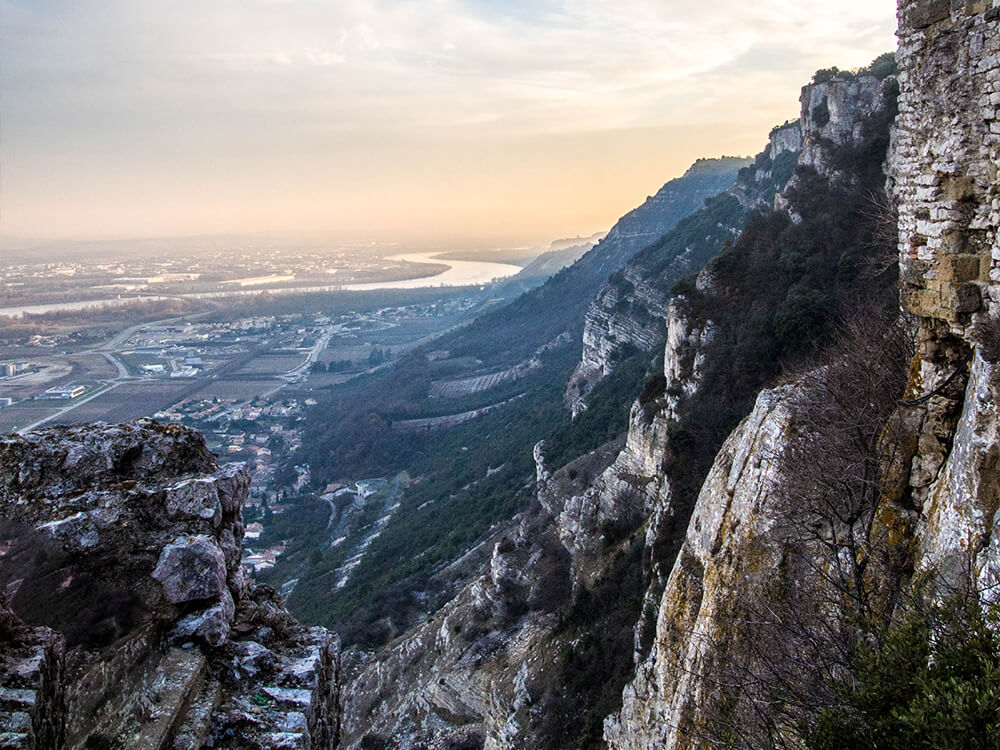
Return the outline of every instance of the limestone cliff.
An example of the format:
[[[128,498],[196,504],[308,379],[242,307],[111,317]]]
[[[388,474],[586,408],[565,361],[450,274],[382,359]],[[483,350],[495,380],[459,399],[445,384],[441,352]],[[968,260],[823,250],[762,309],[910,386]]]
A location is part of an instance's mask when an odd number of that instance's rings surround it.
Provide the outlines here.
[[[811,168],[825,176],[846,175],[836,156],[837,149],[855,147],[869,137],[870,125],[891,99],[885,92],[896,84],[894,80],[866,73],[859,76],[834,76],[804,87],[800,96],[801,118],[772,130],[767,146],[751,165],[741,171],[734,185],[679,224],[671,233],[637,253],[600,291],[587,311],[581,360],[567,388],[567,401],[576,415],[586,407],[586,396],[596,382],[612,371],[621,352],[630,348],[651,352],[661,344],[665,335],[664,322],[672,289],[677,281],[700,270],[726,243],[732,242],[754,211],[771,207],[788,210],[783,194],[795,182],[794,169],[799,166]]]
[[[961,586],[968,573],[984,601],[996,601],[1000,556],[995,530],[1000,499],[997,398],[1000,393],[1000,374],[997,370],[996,319],[1000,216],[997,179],[1000,166],[1000,8],[988,2],[953,3],[918,0],[900,4],[899,111],[888,170],[899,211],[899,246],[903,305],[917,319],[916,348],[908,390],[893,424],[906,426],[897,437],[904,486],[887,497],[877,524],[885,524],[895,549],[909,556],[900,569],[918,571],[949,591]],[[623,709],[606,723],[606,740],[615,748],[701,747],[712,702],[732,646],[734,607],[766,589],[764,577],[781,566],[783,509],[774,502],[775,478],[772,465],[788,447],[790,387],[761,394],[753,414],[729,438],[703,486],[684,542],[659,605],[654,646],[624,694]],[[843,106],[843,91],[809,92],[803,102],[824,118]],[[824,169],[831,164],[813,155],[809,163]],[[838,127],[838,138],[852,132]]]
[[[784,390],[762,392],[752,413],[725,443],[699,495],[684,544],[671,572],[657,613],[655,635],[649,655],[637,667],[635,678],[625,690],[622,712],[606,722],[605,736],[611,748],[699,747],[701,737],[684,738],[699,721],[699,713],[711,699],[711,681],[701,679],[718,671],[714,662],[723,657],[727,638],[722,627],[732,603],[771,578],[781,558],[781,546],[774,533],[777,520],[770,490],[775,476],[774,460],[783,448],[788,419]]]
[[[336,637],[320,628],[302,628],[287,614],[274,592],[254,586],[242,568],[243,509],[250,478],[242,466],[219,467],[199,432],[142,420],[121,426],[58,427],[0,440],[0,585],[14,613],[23,621],[2,635],[0,718],[4,747],[30,748],[129,747],[332,747],[339,735],[339,649]]]

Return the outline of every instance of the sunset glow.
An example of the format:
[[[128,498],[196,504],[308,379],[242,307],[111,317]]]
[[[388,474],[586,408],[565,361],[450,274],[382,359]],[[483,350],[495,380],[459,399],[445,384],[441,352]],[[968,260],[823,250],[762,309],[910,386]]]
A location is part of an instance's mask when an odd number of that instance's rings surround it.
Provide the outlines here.
[[[371,0],[3,0],[0,4],[0,107],[2,111],[2,231],[5,236],[75,237],[240,232],[326,231],[350,240],[521,242],[599,231],[700,156],[757,153],[772,126],[798,114],[797,91],[817,67],[861,65],[894,46],[894,3],[885,1],[731,3],[724,0],[403,1]]]

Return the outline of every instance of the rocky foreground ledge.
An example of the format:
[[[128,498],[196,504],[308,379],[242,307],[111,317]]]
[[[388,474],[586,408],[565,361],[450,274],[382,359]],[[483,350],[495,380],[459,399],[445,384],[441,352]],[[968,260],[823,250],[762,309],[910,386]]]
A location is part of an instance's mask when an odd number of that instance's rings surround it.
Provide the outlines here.
[[[24,436],[0,436],[0,748],[332,748],[339,740],[339,641],[323,628],[303,628],[287,613],[274,591],[248,580],[240,563],[244,529],[242,511],[250,480],[243,466],[220,467],[199,432],[140,419],[129,424],[47,428]]]

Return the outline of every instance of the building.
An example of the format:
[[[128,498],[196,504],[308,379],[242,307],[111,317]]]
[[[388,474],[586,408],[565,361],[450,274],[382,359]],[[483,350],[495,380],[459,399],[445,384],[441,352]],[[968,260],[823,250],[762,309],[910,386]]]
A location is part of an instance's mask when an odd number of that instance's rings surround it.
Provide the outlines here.
[[[9,397],[0,397],[0,408],[10,406],[14,403],[13,399]]]
[[[24,362],[18,362],[16,363],[4,363],[0,364],[0,377],[11,377],[25,372],[28,368],[28,364]]]
[[[56,400],[73,399],[81,395],[86,391],[86,387],[82,385],[63,385],[53,387],[48,389],[37,397],[38,398],[49,400]]]

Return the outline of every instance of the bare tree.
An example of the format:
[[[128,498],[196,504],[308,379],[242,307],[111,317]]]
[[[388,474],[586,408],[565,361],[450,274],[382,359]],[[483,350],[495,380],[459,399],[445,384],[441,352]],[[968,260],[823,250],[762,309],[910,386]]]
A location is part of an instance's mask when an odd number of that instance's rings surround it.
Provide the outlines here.
[[[726,615],[733,635],[711,678],[719,698],[710,711],[705,740],[718,747],[801,748],[803,729],[818,711],[840,700],[833,684],[848,676],[859,643],[872,643],[890,622],[908,574],[905,525],[903,478],[912,447],[898,401],[906,386],[907,364],[913,357],[913,335],[907,323],[866,308],[844,323],[839,337],[818,366],[797,377],[790,404],[791,428],[781,454],[773,457],[779,470],[772,490],[778,523],[772,544],[782,545],[783,554],[778,573],[759,589],[747,591]]]

